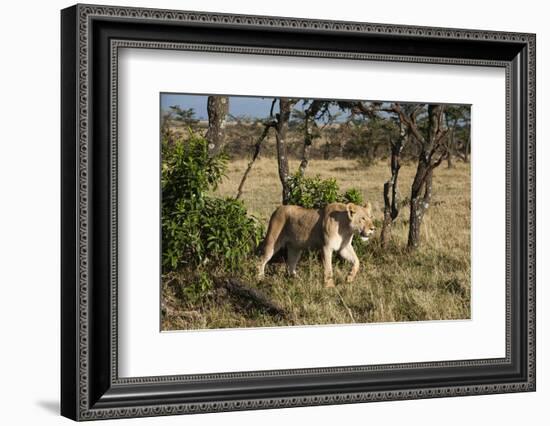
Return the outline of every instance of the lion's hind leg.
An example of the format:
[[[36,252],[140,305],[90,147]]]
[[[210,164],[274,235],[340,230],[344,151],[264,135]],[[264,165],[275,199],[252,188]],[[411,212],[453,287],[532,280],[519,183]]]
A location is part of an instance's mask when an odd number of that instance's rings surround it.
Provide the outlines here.
[[[265,267],[274,254],[275,253],[274,249],[274,245],[272,241],[271,243],[267,241],[266,242],[264,248],[264,252],[262,257],[258,268],[258,278],[261,279],[264,277],[265,273]]]
[[[276,253],[282,248],[282,242],[278,237],[277,241],[272,238],[266,238],[264,250],[264,253],[260,262],[258,269],[258,278],[261,279],[265,276],[265,267],[272,257]]]
[[[302,252],[303,251],[299,249],[294,247],[290,246],[287,246],[287,266],[289,275],[294,276],[296,276],[296,268],[297,264],[300,259]]]
[[[276,253],[284,246],[284,242],[281,234],[285,224],[284,215],[284,209],[280,206],[271,216],[264,244],[264,252],[258,268],[258,279],[263,279],[265,272],[265,266],[273,256]]]

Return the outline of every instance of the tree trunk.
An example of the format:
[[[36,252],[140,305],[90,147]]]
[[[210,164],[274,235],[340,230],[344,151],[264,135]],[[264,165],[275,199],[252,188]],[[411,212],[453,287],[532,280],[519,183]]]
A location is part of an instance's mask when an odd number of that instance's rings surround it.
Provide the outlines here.
[[[305,128],[304,141],[302,153],[302,158],[299,167],[299,174],[304,175],[309,162],[310,152],[313,141],[313,136],[309,128],[309,118],[310,117],[306,116],[304,124]]]
[[[420,141],[422,146],[418,161],[417,169],[411,189],[409,226],[408,243],[407,245],[409,249],[417,249],[420,244],[420,229],[424,214],[428,207],[431,200],[433,169],[439,165],[443,158],[443,154],[435,163],[432,158],[444,134],[441,128],[441,121],[444,108],[442,105],[428,105],[428,137]],[[425,191],[422,197],[422,190]]]
[[[424,195],[420,200],[420,193],[415,202],[415,214],[413,218],[411,213],[411,225],[409,229],[409,248],[416,249],[420,243],[420,230],[424,215],[430,204],[432,193],[432,185],[433,169],[430,167],[426,172],[423,185]],[[411,204],[411,212],[412,210],[412,202]]]
[[[280,110],[276,117],[277,122],[275,127],[276,133],[276,143],[279,175],[282,187],[282,204],[288,204],[290,196],[290,190],[288,182],[289,176],[289,168],[287,142],[288,124],[292,107],[295,103],[287,98],[280,98],[279,101]]]
[[[409,249],[417,249],[420,243],[420,228],[425,210],[423,200],[421,196],[422,190],[425,186],[426,182],[427,174],[431,174],[425,162],[419,161],[414,181],[411,189],[410,210],[409,223],[408,246]],[[431,185],[430,183],[429,192],[431,196]]]
[[[229,109],[229,100],[227,96],[208,96],[207,104],[208,120],[209,118],[208,129],[206,134],[206,138],[208,142],[208,147],[209,155],[212,156],[219,154],[223,148],[224,138],[224,131],[226,116]]]
[[[323,155],[323,159],[326,160],[330,159],[330,142],[329,138],[326,138],[326,141],[324,146]]]
[[[406,130],[405,126],[402,122],[400,125],[400,136],[397,142],[392,142],[390,139],[391,153],[391,162],[390,160],[391,177],[384,185],[384,219],[381,234],[381,244],[383,248],[386,248],[391,238],[391,231],[392,225],[399,213],[397,187],[398,174],[401,166],[400,163],[400,156],[406,137]]]
[[[384,183],[383,191],[384,201],[384,217],[381,234],[381,244],[383,248],[387,248],[389,242],[391,237],[391,229],[393,222],[391,215],[391,209],[390,192],[394,187],[396,183],[391,180]]]

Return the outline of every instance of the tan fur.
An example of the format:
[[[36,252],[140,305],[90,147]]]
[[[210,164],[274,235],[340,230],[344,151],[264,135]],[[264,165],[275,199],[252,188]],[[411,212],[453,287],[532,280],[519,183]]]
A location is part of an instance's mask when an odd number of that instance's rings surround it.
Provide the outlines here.
[[[370,203],[360,206],[354,204],[332,203],[321,209],[308,209],[293,205],[281,206],[275,210],[271,217],[265,241],[264,252],[259,268],[259,278],[263,277],[266,264],[276,252],[285,247],[287,251],[287,265],[289,274],[296,275],[296,266],[304,249],[314,249],[321,250],[323,255],[324,275],[325,287],[334,287],[332,268],[332,255],[335,250],[343,258],[353,264],[352,269],[347,278],[347,282],[353,281],[359,269],[359,261],[352,245],[353,236],[358,233],[363,239],[367,239],[374,232],[374,228]]]

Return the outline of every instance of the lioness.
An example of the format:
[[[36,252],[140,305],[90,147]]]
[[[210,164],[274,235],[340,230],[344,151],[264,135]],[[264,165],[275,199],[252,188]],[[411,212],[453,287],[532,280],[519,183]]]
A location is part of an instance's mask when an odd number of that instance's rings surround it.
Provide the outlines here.
[[[321,249],[323,254],[324,274],[324,282],[326,287],[333,287],[332,260],[333,251],[337,251],[340,256],[353,264],[351,271],[347,277],[347,282],[353,281],[359,269],[359,260],[352,246],[353,235],[358,233],[365,242],[373,233],[375,229],[372,220],[372,210],[369,202],[364,206],[359,206],[355,204],[332,203],[321,209],[309,209],[292,205],[279,206],[271,216],[265,241],[264,252],[259,268],[259,279],[264,276],[265,266],[275,253],[283,247],[287,247],[287,266],[289,274],[296,275],[296,266],[304,249]]]

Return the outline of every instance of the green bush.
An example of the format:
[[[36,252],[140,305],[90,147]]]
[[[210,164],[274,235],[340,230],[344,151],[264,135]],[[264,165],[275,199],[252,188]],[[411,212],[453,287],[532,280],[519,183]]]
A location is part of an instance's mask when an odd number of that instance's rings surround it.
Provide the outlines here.
[[[186,285],[182,286],[182,295],[184,299],[188,302],[193,305],[197,303],[206,296],[210,295],[214,287],[214,284],[210,275],[204,271],[198,271]]]
[[[184,267],[199,267],[211,265],[233,271],[239,268],[242,262],[258,245],[264,229],[255,218],[249,216],[242,202],[232,199],[222,199],[208,196],[209,191],[214,190],[224,175],[227,159],[222,155],[210,157],[208,153],[207,142],[204,138],[192,133],[187,140],[179,140],[172,143],[163,140],[162,179],[162,263],[164,272]]]
[[[345,192],[340,198],[339,202],[349,203],[353,203],[357,205],[363,205],[364,201],[363,197],[361,193],[358,189],[354,188],[351,188]]]
[[[202,137],[191,132],[187,140],[178,140],[171,142],[167,139],[163,139],[162,146],[162,174],[161,178],[162,194],[162,206],[163,212],[169,215],[177,208],[178,204],[189,202],[194,204],[202,202],[208,190],[215,190],[218,184],[224,176],[227,163],[227,158],[223,155],[210,157],[208,152],[207,141]]]
[[[339,194],[339,186],[335,178],[323,179],[318,175],[314,177],[306,177],[298,172],[289,178],[290,195],[288,204],[297,205],[307,208],[321,208],[333,202],[339,202],[361,204],[363,203],[363,198],[359,190],[352,188],[347,191],[343,194]]]

